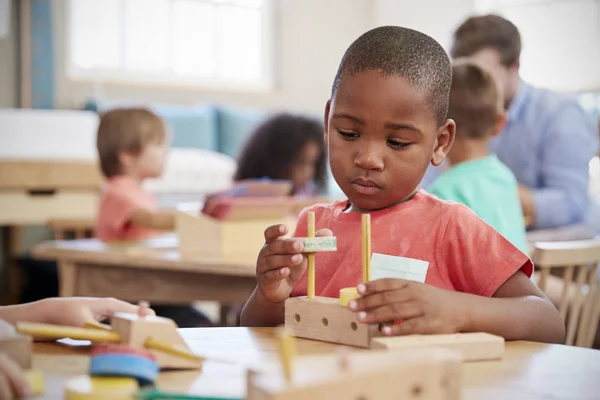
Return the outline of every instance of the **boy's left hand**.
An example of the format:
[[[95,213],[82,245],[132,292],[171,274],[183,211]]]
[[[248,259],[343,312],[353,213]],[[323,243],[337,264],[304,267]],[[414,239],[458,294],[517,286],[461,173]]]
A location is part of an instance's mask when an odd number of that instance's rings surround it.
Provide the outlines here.
[[[352,301],[348,304],[350,309],[357,312],[359,321],[369,324],[384,323],[391,323],[382,327],[382,333],[387,336],[418,334],[436,334],[460,332],[465,325],[467,311],[459,293],[443,290],[423,283],[398,279],[388,278],[368,282],[364,284],[359,284],[357,288],[362,297]],[[401,321],[401,323],[391,325],[392,321]]]

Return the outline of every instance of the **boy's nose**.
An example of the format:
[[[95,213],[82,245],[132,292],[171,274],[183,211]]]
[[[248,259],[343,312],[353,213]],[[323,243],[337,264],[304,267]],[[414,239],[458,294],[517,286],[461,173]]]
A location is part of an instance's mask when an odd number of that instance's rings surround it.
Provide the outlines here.
[[[355,164],[360,167],[364,169],[371,170],[375,170],[382,171],[384,166],[380,151],[373,145],[365,144],[361,146],[355,160]]]

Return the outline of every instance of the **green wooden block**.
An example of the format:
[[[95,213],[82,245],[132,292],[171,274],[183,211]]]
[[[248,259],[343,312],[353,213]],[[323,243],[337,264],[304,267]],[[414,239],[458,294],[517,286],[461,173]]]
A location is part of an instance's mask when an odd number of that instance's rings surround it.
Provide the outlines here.
[[[328,252],[337,250],[337,242],[336,237],[328,236],[329,237],[299,238],[293,238],[296,240],[302,240],[304,247],[304,253]]]

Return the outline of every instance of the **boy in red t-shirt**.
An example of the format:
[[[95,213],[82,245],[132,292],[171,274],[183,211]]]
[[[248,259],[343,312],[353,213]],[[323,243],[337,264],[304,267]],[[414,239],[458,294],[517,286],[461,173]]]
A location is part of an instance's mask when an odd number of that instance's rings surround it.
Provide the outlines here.
[[[416,189],[429,164],[440,165],[454,142],[455,122],[446,119],[451,81],[451,64],[443,48],[433,39],[417,31],[399,27],[379,27],[364,34],[353,43],[342,58],[325,111],[325,135],[333,176],[349,200],[308,208],[316,213],[316,226],[322,236],[334,233],[338,239],[338,252],[317,254],[316,295],[338,297],[340,288],[357,285],[361,298],[348,304],[362,322],[371,324],[399,320],[403,323],[384,327],[383,334],[394,335],[483,331],[509,338],[562,343],[565,329],[558,312],[528,277],[533,272],[530,259],[463,205],[444,201]],[[265,232],[266,244],[259,254],[256,271],[258,286],[244,308],[241,321],[245,325],[277,325],[284,322],[284,301],[291,296],[306,294],[306,263],[301,242],[280,238],[288,231],[284,225],[268,227]],[[429,262],[425,283],[394,279],[382,279],[361,283],[360,213],[371,213],[373,252],[424,260]],[[306,236],[306,210],[300,214],[295,236]]]

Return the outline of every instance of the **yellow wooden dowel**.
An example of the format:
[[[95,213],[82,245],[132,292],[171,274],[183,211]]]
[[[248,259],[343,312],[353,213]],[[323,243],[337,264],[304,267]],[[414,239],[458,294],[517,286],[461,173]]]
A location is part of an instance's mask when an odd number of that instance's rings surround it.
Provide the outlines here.
[[[16,328],[18,332],[38,338],[53,339],[69,338],[77,340],[89,340],[93,342],[98,342],[119,343],[121,339],[120,335],[115,332],[96,329],[89,329],[72,327],[37,323],[21,322],[17,324]]]
[[[307,256],[308,265],[307,280],[307,296],[309,299],[313,299],[315,295],[315,254],[310,252]],[[308,212],[308,222],[307,226],[308,232],[308,238],[315,238],[315,212]]]
[[[87,329],[94,329],[106,331],[111,331],[112,327],[109,325],[98,322],[86,322],[83,327]]]
[[[176,356],[194,361],[204,362],[202,361],[206,360],[202,357],[192,353],[189,351],[167,343],[156,340],[152,338],[148,338],[144,343],[144,347],[148,349],[156,350]]]
[[[370,214],[366,214],[366,241],[366,253],[365,257],[367,274],[367,281],[371,281],[371,219]]]
[[[296,346],[295,339],[289,332],[282,328],[279,333],[279,344],[278,348],[281,361],[285,377],[288,382],[291,382],[293,377],[293,362],[296,355]]]
[[[37,370],[27,370],[23,372],[24,377],[28,384],[32,395],[35,396],[40,396],[44,394],[45,389],[44,380],[44,376],[42,372]]]

